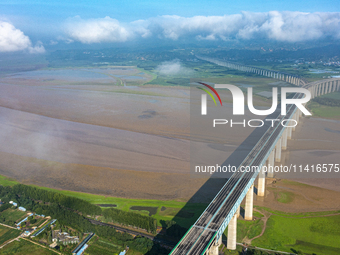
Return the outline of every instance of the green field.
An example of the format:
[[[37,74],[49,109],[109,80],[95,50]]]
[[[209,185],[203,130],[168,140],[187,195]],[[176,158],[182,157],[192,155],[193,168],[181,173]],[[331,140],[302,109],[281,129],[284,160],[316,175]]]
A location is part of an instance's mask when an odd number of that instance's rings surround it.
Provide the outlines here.
[[[325,255],[339,254],[340,246],[340,215],[332,216],[306,216],[306,214],[286,214],[281,211],[280,215],[271,215],[267,222],[267,227],[263,236],[257,239],[253,240],[252,245],[265,248],[290,252],[299,251],[306,253],[326,254]],[[335,212],[328,212],[329,214]]]
[[[261,232],[263,227],[263,222],[259,219],[252,221],[238,220],[237,223],[237,242],[242,243],[243,239],[247,237],[250,239],[259,235],[260,235]],[[225,237],[224,235],[223,241],[225,239],[227,239],[228,227],[224,232]]]
[[[23,239],[20,239],[20,241],[15,241],[5,246],[4,248],[0,249],[0,255],[14,255],[12,254],[19,255],[54,255],[58,253],[56,253],[37,245]]]
[[[329,106],[321,105],[316,102],[312,102],[314,101],[310,102],[309,102],[307,106],[311,111],[314,118],[315,117],[330,118],[339,120],[340,118],[340,107],[333,107]]]
[[[267,208],[259,207],[255,207],[263,212],[272,213],[267,222],[266,229],[263,236],[255,239],[251,242],[251,246],[255,246],[272,250],[282,251],[296,253],[301,252],[309,254],[328,255],[339,254],[340,246],[340,211],[319,212],[305,213],[286,213],[278,211],[274,211]],[[264,223],[260,220],[261,214],[254,212],[255,220],[251,221],[237,220],[237,242],[241,243],[247,239],[251,239],[259,235],[264,227]],[[224,241],[227,235],[227,228],[224,234]],[[229,252],[226,254],[239,254],[234,252]],[[332,214],[339,214],[332,216],[326,216]]]
[[[321,97],[329,98],[336,99],[340,100],[340,92],[338,91],[339,92],[335,92],[327,94],[320,96]]]
[[[0,225],[0,245],[14,238],[15,238],[20,235],[20,231],[15,229],[8,228],[4,226]]]
[[[12,222],[17,222],[26,217],[27,216],[27,212],[23,212],[18,210],[19,209],[12,209],[10,208],[0,213],[0,215],[4,217],[6,221],[4,222],[14,221]]]
[[[105,255],[117,255],[122,251],[125,249],[122,246],[114,244],[111,242],[102,238],[100,238],[96,236],[96,237],[92,239],[89,243],[89,247],[86,249],[85,254],[92,255],[98,255],[96,254]]]

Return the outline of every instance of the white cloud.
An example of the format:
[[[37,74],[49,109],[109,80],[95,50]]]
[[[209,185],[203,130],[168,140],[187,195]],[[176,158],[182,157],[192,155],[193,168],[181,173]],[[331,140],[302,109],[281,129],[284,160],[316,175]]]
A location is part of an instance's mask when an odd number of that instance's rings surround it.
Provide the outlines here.
[[[196,16],[187,18],[174,15],[167,15],[155,17],[144,20],[139,20],[129,23],[123,24],[116,20],[109,17],[98,19],[83,20],[79,16],[69,20],[66,27],[66,32],[70,40],[79,41],[83,43],[116,42],[122,42],[138,38],[148,38],[152,36],[163,39],[177,40],[181,38],[194,38],[198,40],[227,40],[234,38],[249,40],[255,38],[261,38],[279,41],[293,42],[320,39],[328,37],[335,39],[340,39],[340,13],[319,13],[285,12],[272,11],[264,13],[243,12],[239,14],[219,16]]]
[[[156,71],[160,73],[159,74],[168,76],[181,75],[191,76],[194,72],[192,69],[184,67],[179,60],[174,60],[172,61],[168,61],[164,62],[158,66],[157,65]]]
[[[122,42],[126,41],[132,37],[132,32],[128,29],[121,25],[119,21],[108,17],[103,18],[99,19],[95,19],[83,20],[78,16],[68,20],[66,27],[66,32],[70,39],[84,43],[114,42]]]
[[[4,21],[0,21],[0,52],[10,52],[26,50],[31,53],[44,53],[45,51],[44,47],[40,41],[33,47],[31,42],[28,36],[27,36],[20,30],[14,27],[11,23]]]

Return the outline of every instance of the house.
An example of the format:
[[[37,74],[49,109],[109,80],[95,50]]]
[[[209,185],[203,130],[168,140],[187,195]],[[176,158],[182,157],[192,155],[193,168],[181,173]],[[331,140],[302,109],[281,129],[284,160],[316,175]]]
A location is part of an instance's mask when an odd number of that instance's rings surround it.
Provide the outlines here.
[[[21,211],[25,211],[24,212],[26,211],[26,208],[22,207],[17,208]],[[14,203],[13,202],[13,204],[14,204]]]
[[[9,202],[9,203],[15,206],[17,206],[17,203],[12,201]]]
[[[23,237],[27,237],[31,235],[34,231],[34,230],[35,229],[31,228],[29,229],[25,231],[24,230],[24,234],[23,232],[22,235]]]

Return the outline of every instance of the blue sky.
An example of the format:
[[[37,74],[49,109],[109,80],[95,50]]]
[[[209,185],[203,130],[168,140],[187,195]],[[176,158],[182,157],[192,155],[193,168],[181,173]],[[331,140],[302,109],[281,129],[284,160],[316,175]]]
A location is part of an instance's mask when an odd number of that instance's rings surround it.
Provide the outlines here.
[[[10,31],[9,36],[13,35],[13,38],[6,38],[2,41],[20,40],[15,38],[20,31],[24,34],[21,38],[23,43],[14,47],[7,47],[9,49],[34,49],[37,42],[42,47],[40,41],[44,44],[51,44],[63,41],[68,43],[77,42],[88,44],[107,42],[114,43],[155,37],[168,40],[178,40],[188,36],[194,40],[227,40],[231,37],[235,38],[248,39],[260,37],[281,41],[291,41],[312,40],[330,36],[338,40],[337,30],[340,26],[340,1],[321,0],[299,1],[294,0],[278,1],[269,0],[257,1],[228,1],[224,0],[208,1],[179,0],[167,1],[142,1],[132,0],[118,1],[102,0],[65,1],[67,0],[54,1],[0,0],[0,21],[3,25],[0,29],[0,51],[5,51],[6,45],[1,48],[1,32],[4,34]],[[311,13],[311,15],[300,14],[297,16],[295,12],[304,12]],[[314,14],[319,11],[323,14]],[[278,14],[270,11],[278,11]],[[244,14],[245,11],[251,14]]]
[[[124,21],[130,21],[138,19],[145,19],[160,15],[177,15],[187,17],[199,15],[215,15],[234,14],[243,11],[262,12],[266,12],[274,10],[281,11],[321,12],[340,12],[340,1],[324,0],[325,1],[316,0],[304,1],[288,0],[282,1],[272,0],[254,1],[250,0],[246,1],[229,1],[225,0],[205,1],[184,0],[180,1],[176,0],[168,1],[146,1],[130,0],[114,1],[106,0],[96,1],[92,0],[76,1],[66,1],[68,0],[52,1],[2,0],[0,3],[0,14],[4,15],[29,17],[33,19],[41,19],[53,21],[60,21],[66,18],[79,15],[83,18],[98,18],[108,16]]]

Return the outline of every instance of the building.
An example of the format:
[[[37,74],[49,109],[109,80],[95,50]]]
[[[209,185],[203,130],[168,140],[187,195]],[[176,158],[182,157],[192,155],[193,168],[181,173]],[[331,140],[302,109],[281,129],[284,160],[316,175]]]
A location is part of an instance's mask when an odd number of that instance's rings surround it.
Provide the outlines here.
[[[70,234],[66,232],[62,232],[59,230],[53,230],[52,233],[52,242],[56,242],[58,241],[63,244],[66,245],[72,243],[70,244],[78,243],[79,241],[79,237],[75,236],[70,236]]]
[[[26,211],[26,208],[22,207],[17,208],[21,211],[25,211],[24,212]],[[13,202],[13,204],[14,204],[14,203]]]
[[[56,248],[58,246],[57,242],[54,242],[48,246],[51,248]]]
[[[12,201],[9,202],[9,203],[15,206],[17,206],[17,203]]]

